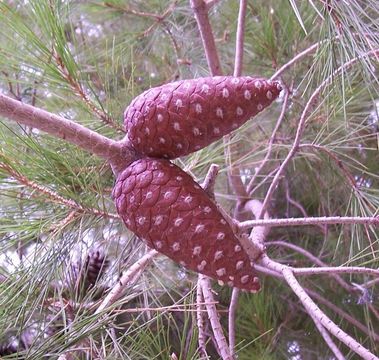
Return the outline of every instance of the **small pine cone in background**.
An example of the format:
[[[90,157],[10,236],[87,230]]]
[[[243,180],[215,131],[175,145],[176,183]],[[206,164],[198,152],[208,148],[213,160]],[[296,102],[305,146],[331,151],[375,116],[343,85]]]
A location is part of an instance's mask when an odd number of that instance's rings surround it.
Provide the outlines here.
[[[7,342],[0,344],[0,356],[5,356],[15,354],[24,350],[25,350],[24,346],[18,341],[16,337],[12,336]]]
[[[87,258],[85,264],[85,273],[87,281],[92,285],[94,285],[101,276],[103,273],[107,268],[109,264],[109,262],[106,258],[104,253],[100,250],[96,250],[87,255]]]
[[[70,262],[67,268],[65,281],[67,286],[70,288],[74,287],[77,292],[85,293],[89,288],[90,286],[94,286],[96,282],[101,276],[107,268],[108,264],[109,263],[104,254],[101,250],[95,250],[97,251],[92,251],[87,254],[84,261],[80,259],[76,261]]]
[[[184,80],[149,89],[134,99],[124,113],[124,120],[129,140],[135,149],[142,154],[153,157],[160,157],[172,159],[189,154],[203,148],[236,129],[271,104],[278,96],[281,90],[280,84],[260,78],[223,76],[212,77]]]
[[[216,206],[203,189],[185,172],[167,160],[144,158],[134,162],[118,176],[113,192],[117,210],[127,227],[143,240],[149,247],[153,248],[189,269],[209,276],[229,285],[254,292],[260,289],[259,280],[252,267],[249,259],[233,231]]]

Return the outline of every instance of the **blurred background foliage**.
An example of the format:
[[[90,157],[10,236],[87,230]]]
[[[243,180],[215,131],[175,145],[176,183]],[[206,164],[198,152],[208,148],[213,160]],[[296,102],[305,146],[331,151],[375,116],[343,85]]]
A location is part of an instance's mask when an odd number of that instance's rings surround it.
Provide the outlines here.
[[[146,252],[145,246],[127,231],[115,214],[111,193],[114,177],[108,165],[78,148],[29,128],[1,119],[0,131],[0,353],[4,359],[54,359],[74,344],[89,348],[78,358],[107,359],[168,359],[174,352],[179,359],[199,359],[195,308],[197,275],[186,271],[163,256],[156,258],[118,304],[122,310],[96,320],[93,313],[104,292],[115,284],[120,274]],[[0,3],[0,91],[22,102],[34,105],[73,120],[114,139],[123,138],[122,114],[131,99],[149,87],[181,79],[210,75],[196,24],[188,1],[128,0],[91,1],[57,0],[5,0]],[[318,97],[307,122],[299,151],[288,167],[270,205],[271,217],[324,216],[378,216],[379,200],[379,138],[378,57],[362,57],[357,65],[344,71]],[[379,47],[379,5],[376,0],[326,1],[302,1],[252,0],[248,2],[243,74],[269,77],[301,51],[318,42],[320,47],[284,72],[281,79],[291,91],[287,113],[273,143],[272,155],[256,180],[251,197],[263,200],[272,178],[272,173],[286,156],[293,142],[300,114],[311,93],[341,65]],[[332,359],[331,354],[312,323],[288,288],[276,279],[264,276],[261,294],[241,294],[236,321],[238,359]],[[379,267],[378,231],[371,226],[336,226],[274,228],[267,241],[280,241],[301,246],[329,265],[349,265]],[[359,291],[342,289],[331,277],[315,276],[301,279],[301,283],[368,328],[366,332],[345,320],[324,301],[318,303],[341,327],[374,352],[378,350],[379,309],[378,284]],[[268,142],[284,102],[282,96],[268,109],[234,133],[230,140],[234,165],[238,166],[243,181],[247,184],[265,156]],[[237,200],[227,180],[223,141],[176,162],[200,181],[211,163],[218,163],[222,168],[216,185],[217,199],[231,215]],[[209,13],[224,73],[233,73],[238,1],[216,1]],[[314,266],[310,260],[292,249],[273,244],[268,246],[270,257],[294,266]],[[214,285],[219,296],[221,319],[227,330],[227,311],[232,290]],[[371,278],[351,274],[343,278],[349,283],[363,284]],[[219,358],[210,335],[207,349],[212,359]],[[357,358],[341,345],[349,360]],[[173,304],[181,311],[168,308]]]

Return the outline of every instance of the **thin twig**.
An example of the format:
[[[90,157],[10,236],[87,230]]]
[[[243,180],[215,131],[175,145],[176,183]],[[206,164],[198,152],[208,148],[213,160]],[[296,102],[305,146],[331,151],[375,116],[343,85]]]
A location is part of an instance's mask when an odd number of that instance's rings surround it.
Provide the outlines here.
[[[257,177],[260,173],[262,169],[265,165],[269,159],[271,155],[276,134],[284,118],[285,113],[287,109],[289,96],[289,90],[286,86],[284,89],[284,98],[283,100],[281,112],[279,116],[274,129],[269,140],[268,146],[267,148],[267,152],[264,158],[260,163],[259,167],[256,170],[249,183],[247,187],[247,193],[251,195],[250,193],[252,192],[255,181]]]
[[[217,50],[214,38],[212,29],[209,21],[208,14],[208,8],[206,3],[202,0],[190,0],[191,7],[193,10],[198,26],[202,40],[205,53],[210,71],[213,76],[220,75],[222,72]]]
[[[89,110],[93,112],[98,118],[106,124],[120,132],[124,133],[125,131],[123,127],[114,122],[112,118],[100,107],[96,105],[86,93],[81,83],[71,75],[58,52],[53,49],[52,57],[57,64],[60,72],[62,76],[67,82],[71,87],[71,88],[78,98],[82,100]]]
[[[297,201],[292,198],[290,194],[290,188],[288,179],[284,178],[284,182],[285,188],[286,198],[287,202],[299,210],[303,216],[304,217],[308,217],[308,215],[303,206]],[[325,225],[321,225],[319,224],[318,226],[322,232],[325,237],[327,234],[327,226]],[[289,217],[289,215],[286,211],[286,217]]]
[[[305,256],[306,257],[315,264],[322,267],[328,266],[326,264],[317,257],[312,254],[308,251],[294,244],[284,241],[271,241],[269,242],[265,242],[266,247],[267,246],[280,246],[289,248]],[[331,271],[330,276],[332,277],[346,290],[350,292],[355,290],[355,288],[342,279],[339,275]]]
[[[205,332],[204,311],[206,311],[204,304],[204,301],[200,277],[198,279],[197,286],[196,309],[197,324],[198,330],[198,334],[199,352],[201,356],[207,359],[209,358],[206,349],[206,334]]]
[[[202,184],[202,187],[213,200],[214,198],[214,187],[217,175],[218,175],[219,167],[217,164],[211,164],[211,165],[205,178]]]
[[[70,223],[81,213],[76,210],[73,210],[62,220],[57,224],[50,227],[50,231],[51,231],[53,235],[56,235],[57,234]]]
[[[7,80],[8,86],[8,92],[13,95],[14,99],[20,101],[22,101],[22,99],[20,95],[19,96],[19,91],[15,92],[11,79],[9,78],[9,74],[5,71],[0,71],[3,73]],[[17,90],[19,87],[19,85],[17,81]]]
[[[378,279],[374,279],[366,282],[367,283],[362,284],[363,287],[368,288],[373,286],[379,283],[379,277]]]
[[[328,346],[334,354],[338,360],[344,360],[346,359],[344,355],[341,352],[332,339],[329,334],[317,318],[312,315],[314,314],[309,314],[312,318],[319,332]]]
[[[209,278],[204,275],[200,274],[199,277],[204,299],[208,313],[209,318],[215,337],[215,339],[219,349],[221,358],[224,360],[235,360],[234,356],[230,352],[227,342],[223,333],[223,329],[222,328],[214,301],[211,285]]]
[[[246,230],[255,226],[279,227],[298,226],[303,226],[325,224],[334,225],[351,224],[361,224],[366,225],[379,226],[379,216],[371,217],[347,217],[335,216],[333,217],[314,217],[300,218],[278,219],[268,219],[252,220],[241,222],[238,225],[241,230]]]
[[[379,276],[379,270],[363,267],[344,267],[334,267],[300,268],[291,268],[291,270],[294,274],[302,276],[326,274],[331,275],[332,273],[337,274],[348,274],[352,273]]]
[[[153,260],[153,258],[159,254],[156,250],[150,250],[126,271],[124,275],[119,279],[117,283],[104,299],[94,314],[99,314],[118,300],[123,294],[127,286],[129,286],[136,281],[138,277],[142,272],[147,265]]]
[[[349,61],[345,63],[336,70],[326,79],[318,86],[309,99],[301,115],[293,144],[290,150],[275,176],[266,194],[262,207],[262,212],[260,218],[261,218],[270,200],[273,193],[277,187],[281,174],[282,174],[290,161],[297,151],[305,128],[306,121],[308,118],[308,114],[316,99],[324,88],[332,83],[336,76],[338,76],[345,70],[350,67],[363,58],[378,54],[379,53],[378,49],[368,52]]]
[[[288,62],[285,64],[271,76],[270,80],[274,80],[280,77],[282,74],[284,72],[295,63],[310,53],[311,53],[318,49],[318,48],[322,43],[326,41],[327,40],[325,40],[315,44],[304,50],[298,54]]]
[[[229,307],[228,323],[229,341],[229,345],[230,351],[232,355],[235,355],[235,347],[236,343],[235,336],[235,322],[237,306],[238,306],[239,290],[238,288],[233,288],[232,294]]]
[[[145,37],[149,35],[154,29],[158,24],[162,24],[166,23],[164,21],[174,10],[178,2],[178,0],[174,0],[163,13],[160,17],[156,19],[155,23],[154,23],[147,29],[142,33],[142,36]]]
[[[267,255],[263,255],[260,262],[265,266],[275,271],[282,273],[287,283],[298,297],[309,314],[312,314],[312,318],[317,320],[332,334],[342,342],[350,349],[360,355],[364,360],[378,360],[378,358],[349,335],[345,332],[320,310],[320,309],[313,301],[298,282],[293,274],[292,269],[284,265],[275,262],[269,259]]]
[[[247,193],[244,185],[241,179],[239,172],[239,168],[234,165],[232,160],[230,143],[231,139],[231,134],[226,134],[223,139],[224,149],[225,162],[227,166],[227,170],[228,180],[234,192],[237,197],[238,201],[242,201],[242,199],[247,199]]]
[[[250,197],[266,183],[269,179],[273,178],[275,174],[279,169],[279,167],[277,167],[272,170],[266,175],[264,177],[252,190],[249,195]]]
[[[255,264],[254,267],[254,269],[263,274],[268,276],[275,277],[280,279],[284,279],[283,278],[282,274],[268,268],[264,266],[257,264]]]
[[[379,335],[376,334],[371,331],[364,325],[357,320],[349,314],[341,309],[340,307],[329,301],[315,291],[308,289],[305,288],[305,290],[310,296],[314,298],[319,302],[323,304],[330,309],[333,313],[337,314],[342,318],[349,322],[354,326],[370,337],[372,337],[374,341],[379,342]]]
[[[236,34],[236,47],[235,52],[234,75],[236,77],[241,76],[242,72],[243,61],[244,41],[245,27],[245,23],[247,4],[247,0],[240,0],[237,31]]]

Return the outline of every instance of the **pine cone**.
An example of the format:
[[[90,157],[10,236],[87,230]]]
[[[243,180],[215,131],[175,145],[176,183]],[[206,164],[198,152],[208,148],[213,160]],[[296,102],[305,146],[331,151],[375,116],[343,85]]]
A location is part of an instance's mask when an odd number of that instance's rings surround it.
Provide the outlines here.
[[[142,154],[153,157],[176,158],[201,149],[241,126],[245,122],[268,106],[277,98],[281,90],[280,83],[258,78],[244,77],[218,76],[213,77],[184,80],[164,85],[150,89],[135,98],[124,113],[125,124],[129,139],[134,148]]]
[[[109,262],[106,258],[104,253],[100,250],[94,250],[87,254],[84,261],[81,258],[75,261],[71,261],[68,265],[66,273],[65,280],[66,286],[70,288],[74,287],[77,292],[85,293],[91,286],[93,287],[102,275],[106,270],[108,266]]]
[[[191,270],[207,275],[235,287],[252,291],[258,291],[260,287],[259,280],[251,267],[250,260],[227,222],[203,189],[187,174],[178,167],[164,159],[156,159],[144,158],[134,162],[120,174],[116,182],[113,192],[117,210],[127,227],[151,247]]]
[[[109,262],[106,258],[104,253],[100,250],[96,250],[87,255],[87,258],[84,266],[86,271],[85,272],[87,281],[92,285],[94,285],[101,276],[104,273],[107,268],[109,264]]]
[[[9,339],[7,343],[0,344],[0,356],[5,356],[14,354],[23,350],[24,350],[23,346],[20,343],[16,338],[17,337],[11,337],[13,338]]]

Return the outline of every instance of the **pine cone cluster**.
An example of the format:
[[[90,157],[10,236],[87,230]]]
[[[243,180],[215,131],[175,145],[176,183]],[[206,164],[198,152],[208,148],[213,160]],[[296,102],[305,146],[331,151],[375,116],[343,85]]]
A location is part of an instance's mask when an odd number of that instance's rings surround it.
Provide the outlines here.
[[[251,265],[250,260],[226,220],[206,193],[189,175],[166,159],[173,159],[201,149],[241,126],[245,122],[271,104],[278,96],[281,90],[279,83],[267,81],[260,78],[226,76],[185,80],[150,89],[134,99],[125,112],[125,124],[130,142],[137,152],[144,156],[132,164],[119,174],[113,192],[117,210],[127,227],[150,246],[191,270],[207,275],[229,285],[254,292],[260,289],[259,280]]]

